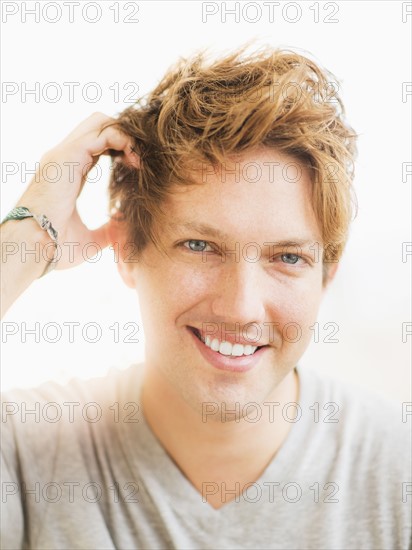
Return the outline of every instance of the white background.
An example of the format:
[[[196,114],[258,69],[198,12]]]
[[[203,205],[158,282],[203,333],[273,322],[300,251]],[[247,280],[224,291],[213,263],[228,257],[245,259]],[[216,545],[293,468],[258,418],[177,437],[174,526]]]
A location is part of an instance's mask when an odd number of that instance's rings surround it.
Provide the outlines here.
[[[122,89],[129,81],[137,84],[141,96],[150,90],[179,56],[187,56],[207,46],[215,53],[226,52],[255,37],[257,45],[268,44],[306,52],[338,77],[349,121],[360,135],[355,187],[360,208],[340,268],[319,315],[320,343],[312,343],[300,363],[354,382],[398,401],[410,400],[410,340],[402,342],[402,324],[410,322],[410,277],[411,255],[402,262],[402,243],[410,241],[411,176],[402,179],[402,163],[410,162],[410,95],[402,100],[402,82],[410,82],[410,16],[403,19],[402,10],[412,10],[407,2],[281,2],[274,6],[274,20],[270,22],[269,9],[265,2],[239,2],[240,16],[223,15],[224,8],[235,9],[235,2],[210,2],[207,9],[218,13],[205,16],[205,3],[194,1],[171,2],[85,2],[73,7],[74,21],[69,22],[70,9],[61,2],[39,2],[39,21],[23,11],[33,9],[35,2],[2,2],[2,80],[18,92],[2,96],[2,217],[13,207],[31,178],[20,169],[22,161],[32,170],[43,153],[63,138],[76,124],[96,110],[114,116],[130,104],[123,102],[132,88]],[[123,366],[144,359],[144,345],[136,294],[125,287],[117,273],[112,251],[106,249],[99,261],[68,270],[53,273],[35,282],[9,311],[3,322],[2,388],[33,385],[47,379],[66,380],[72,376],[88,377],[103,373],[112,366]],[[108,162],[102,161],[103,177],[87,185],[79,201],[80,211],[90,227],[97,227],[107,220],[106,189]],[[37,321],[42,330],[47,323],[59,323],[62,328],[62,339],[56,343],[47,342],[56,334],[51,324],[45,338],[28,334],[23,345],[22,321],[30,330]],[[88,322],[99,323],[103,335],[98,343],[88,343],[80,331]],[[327,333],[322,328],[327,321],[339,324],[338,343],[323,343]],[[140,327],[137,344],[121,342],[130,331],[122,328],[128,322]],[[69,331],[64,322],[79,322],[73,343],[69,343]],[[22,94],[25,85],[31,90],[39,82],[40,98]],[[63,94],[59,101],[52,102],[56,89],[46,85],[54,81]],[[78,82],[72,103],[65,82]],[[86,85],[96,82],[102,98],[93,103],[93,88]],[[110,327],[117,322],[120,330],[118,344]],[[19,172],[9,176],[5,171],[13,161]],[[112,86],[119,86],[120,95],[117,102]],[[333,23],[324,21],[337,8]],[[315,23],[315,8],[319,8],[319,22]],[[91,327],[86,336],[93,339],[95,333]],[[5,331],[14,329],[19,332],[8,336]],[[123,21],[128,16],[136,22]]]

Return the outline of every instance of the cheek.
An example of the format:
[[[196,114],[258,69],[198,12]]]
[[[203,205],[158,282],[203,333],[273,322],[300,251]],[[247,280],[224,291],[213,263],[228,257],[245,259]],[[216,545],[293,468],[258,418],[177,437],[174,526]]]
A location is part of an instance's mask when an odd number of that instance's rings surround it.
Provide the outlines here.
[[[281,334],[283,348],[288,348],[291,353],[295,352],[300,353],[306,348],[313,334],[311,328],[316,321],[322,294],[321,276],[317,285],[316,281],[300,281],[299,284],[292,285],[278,294],[278,300],[272,303],[272,316],[279,324],[279,334]]]
[[[139,296],[139,301],[144,319],[155,322],[174,323],[181,315],[195,306],[206,295],[212,284],[212,277],[205,271],[184,263],[172,262],[166,264],[142,270],[137,278],[137,289]]]
[[[182,263],[174,266],[168,273],[168,285],[174,286],[174,299],[177,304],[181,304],[180,309],[189,309],[192,303],[194,305],[206,297],[216,283],[210,270],[197,266]]]

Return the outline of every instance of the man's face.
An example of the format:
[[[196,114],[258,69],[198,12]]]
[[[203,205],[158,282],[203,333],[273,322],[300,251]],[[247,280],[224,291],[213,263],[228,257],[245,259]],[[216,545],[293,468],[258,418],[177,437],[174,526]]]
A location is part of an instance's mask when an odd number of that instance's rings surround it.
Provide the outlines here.
[[[316,247],[322,250],[321,232],[311,206],[310,196],[311,184],[309,174],[294,158],[279,154],[273,150],[263,149],[254,154],[248,153],[239,158],[237,166],[232,160],[217,173],[206,171],[198,177],[202,184],[176,188],[167,204],[168,220],[160,228],[160,237],[166,253],[160,251],[152,244],[147,245],[134,269],[133,276],[136,282],[146,338],[146,367],[160,372],[162,381],[195,410],[201,411],[203,402],[225,403],[228,409],[236,403],[243,405],[250,402],[262,403],[294,368],[308,345],[322,295],[322,255],[317,259]],[[250,346],[264,346],[254,352]],[[247,346],[232,346],[237,342]],[[287,243],[300,243],[298,247]]]

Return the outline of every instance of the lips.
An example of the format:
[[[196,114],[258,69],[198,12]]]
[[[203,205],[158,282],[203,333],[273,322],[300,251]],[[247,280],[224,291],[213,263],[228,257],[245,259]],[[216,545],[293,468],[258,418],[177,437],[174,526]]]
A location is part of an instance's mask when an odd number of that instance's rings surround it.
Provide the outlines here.
[[[219,351],[214,351],[210,346],[206,345],[205,340],[198,329],[188,326],[187,328],[193,339],[194,343],[208,363],[216,369],[240,373],[248,371],[254,367],[259,363],[261,357],[269,347],[266,345],[257,347],[252,353],[239,355],[240,348],[235,348],[235,354],[222,353]],[[242,345],[242,349],[247,346]],[[219,344],[225,344],[224,341]],[[238,345],[240,344],[234,344],[234,347]],[[225,347],[223,347],[223,351],[225,351]],[[226,347],[226,351],[230,350]]]
[[[189,327],[198,339],[202,341],[205,345],[214,351],[226,356],[231,356],[236,357],[246,355],[251,355],[264,346],[256,346],[249,343],[231,342],[228,340],[221,340],[208,335],[204,336],[199,330],[193,327]]]
[[[188,325],[187,327],[204,343],[205,336],[209,336],[213,340],[214,338],[218,338],[220,342],[226,341],[232,344],[237,344],[250,345],[254,347],[256,346],[256,343],[243,339],[245,338],[236,337],[234,338],[230,336],[227,338],[219,338],[215,335],[208,334],[204,335],[196,327],[192,327]],[[259,348],[265,347],[265,345],[261,346],[257,346],[259,350]]]

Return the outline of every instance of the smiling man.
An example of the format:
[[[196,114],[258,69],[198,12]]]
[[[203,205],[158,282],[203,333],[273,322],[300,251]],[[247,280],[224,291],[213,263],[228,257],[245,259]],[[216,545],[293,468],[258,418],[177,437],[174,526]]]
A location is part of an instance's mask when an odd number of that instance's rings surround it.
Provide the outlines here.
[[[221,495],[222,482],[234,487],[257,479],[283,441],[291,427],[291,422],[271,422],[267,414],[256,424],[236,423],[248,403],[297,402],[298,382],[294,367],[308,344],[322,294],[322,262],[314,262],[309,246],[322,239],[310,199],[310,177],[305,172],[294,184],[284,178],[281,171],[291,159],[267,149],[249,153],[239,161],[240,169],[252,161],[263,170],[259,183],[251,183],[230,175],[223,184],[221,172],[207,182],[174,192],[164,206],[172,223],[163,224],[159,235],[164,252],[148,245],[137,264],[123,264],[129,284],[138,290],[147,341],[147,366],[142,405],[153,430],[193,484],[201,491],[203,481],[211,479],[218,483],[218,492],[209,498],[217,508],[227,500]],[[200,423],[207,403],[216,405],[215,415],[207,415],[209,424]],[[299,340],[292,334],[283,338],[284,326],[293,323],[291,334],[299,327]],[[272,179],[263,175],[267,166],[280,164]],[[297,241],[307,242],[297,255],[296,245]],[[222,408],[235,414],[221,414]],[[230,427],[220,421],[228,418]],[[184,420],[183,425],[176,424],[178,418]]]
[[[77,166],[75,186],[66,174],[59,186],[34,179],[18,204],[2,225],[3,242],[39,246],[40,261],[7,252],[3,280],[5,310],[30,283],[53,265],[63,269],[81,262],[81,254],[70,259],[62,242],[114,244],[122,279],[138,293],[146,340],[145,362],[94,381],[74,381],[63,387],[53,384],[5,396],[3,407],[3,544],[5,548],[138,548],[408,549],[411,543],[409,448],[409,429],[399,410],[378,398],[297,365],[309,343],[323,294],[333,278],[346,241],[350,219],[355,135],[345,120],[340,97],[331,94],[331,75],[297,53],[267,49],[247,56],[244,50],[214,61],[199,55],[172,68],[147,99],[121,113],[117,120],[95,113],[41,160]],[[96,231],[87,230],[77,213],[76,200],[85,179],[83,167],[95,162],[102,153],[112,154],[114,162],[109,188],[112,211],[111,222]],[[30,216],[44,215],[58,232],[57,239],[48,223]]]

